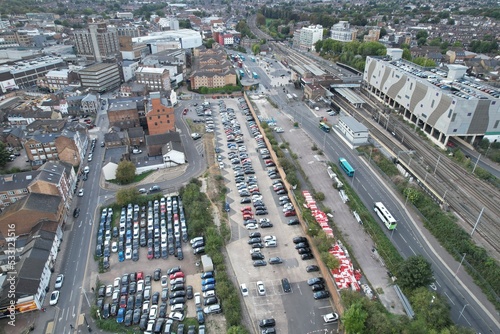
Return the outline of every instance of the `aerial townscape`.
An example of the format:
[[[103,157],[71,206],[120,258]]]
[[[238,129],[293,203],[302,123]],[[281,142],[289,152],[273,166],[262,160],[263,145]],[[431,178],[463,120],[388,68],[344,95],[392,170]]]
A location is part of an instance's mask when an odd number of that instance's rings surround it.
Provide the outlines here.
[[[321,333],[372,334],[449,334],[500,333],[500,8],[497,1],[343,1],[186,0],[177,2],[117,0],[8,0],[0,4],[0,334],[42,333],[295,334]]]

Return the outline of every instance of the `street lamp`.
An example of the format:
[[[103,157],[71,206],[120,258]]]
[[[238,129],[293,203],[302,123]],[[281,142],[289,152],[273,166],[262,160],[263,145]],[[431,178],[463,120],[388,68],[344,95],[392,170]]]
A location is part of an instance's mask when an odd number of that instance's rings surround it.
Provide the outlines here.
[[[84,314],[84,320],[85,322],[89,333],[93,331],[92,330]]]

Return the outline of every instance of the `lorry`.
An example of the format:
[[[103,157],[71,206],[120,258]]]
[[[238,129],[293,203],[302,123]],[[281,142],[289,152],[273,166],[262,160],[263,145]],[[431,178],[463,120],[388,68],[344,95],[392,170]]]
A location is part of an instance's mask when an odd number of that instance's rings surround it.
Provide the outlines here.
[[[327,172],[329,176],[334,182],[334,184],[335,188],[340,189],[343,187],[343,184],[338,177],[336,173],[334,173],[330,165],[327,169]]]

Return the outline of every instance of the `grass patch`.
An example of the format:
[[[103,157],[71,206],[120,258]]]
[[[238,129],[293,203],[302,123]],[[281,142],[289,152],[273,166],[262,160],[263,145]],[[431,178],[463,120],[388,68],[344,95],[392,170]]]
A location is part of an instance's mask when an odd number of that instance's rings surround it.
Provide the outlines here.
[[[130,184],[139,182],[143,180],[154,172],[153,170],[149,171],[148,171],[135,176],[133,181]],[[106,181],[117,185],[122,185],[115,179],[111,180]]]

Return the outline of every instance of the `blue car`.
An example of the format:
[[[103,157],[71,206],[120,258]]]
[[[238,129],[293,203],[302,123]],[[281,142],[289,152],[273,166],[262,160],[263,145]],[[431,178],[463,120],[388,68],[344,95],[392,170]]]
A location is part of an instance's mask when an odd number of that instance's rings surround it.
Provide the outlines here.
[[[124,322],[125,312],[125,308],[120,308],[118,311],[117,317],[116,319],[117,323],[122,323]]]
[[[215,284],[206,284],[208,285],[203,285],[202,288],[202,292],[208,291],[211,290],[215,290]]]
[[[214,277],[213,274],[214,274],[213,271],[207,271],[209,272],[205,272],[201,274],[201,279],[213,278]]]
[[[214,284],[215,282],[215,278],[211,277],[213,278],[209,278],[202,280],[201,285],[202,283],[202,287],[203,286],[210,284]]]
[[[197,320],[200,325],[204,324],[205,323],[205,319],[203,311],[199,306],[197,309]]]
[[[123,262],[125,260],[124,253],[125,252],[121,251],[118,253],[119,258],[119,262]]]

